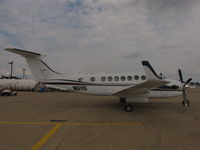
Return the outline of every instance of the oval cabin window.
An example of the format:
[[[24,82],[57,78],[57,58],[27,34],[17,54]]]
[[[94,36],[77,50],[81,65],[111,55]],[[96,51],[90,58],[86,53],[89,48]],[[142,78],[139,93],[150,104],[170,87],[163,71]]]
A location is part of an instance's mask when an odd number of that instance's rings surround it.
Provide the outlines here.
[[[122,81],[125,81],[126,79],[125,75],[124,77],[123,75],[121,78]]]
[[[127,78],[129,82],[130,81],[132,80],[132,76],[128,76]]]
[[[91,77],[90,79],[93,83],[95,81],[95,77]]]
[[[133,77],[135,78],[133,79],[138,80],[139,78],[139,76],[137,75]]]
[[[142,75],[141,78],[143,80],[147,79],[146,78],[146,76]]]
[[[112,76],[108,77],[108,81],[112,81],[112,77],[110,77]]]
[[[115,81],[119,81],[119,77],[117,76],[115,76],[114,79]]]
[[[103,82],[106,81],[106,77],[101,77],[101,79]]]

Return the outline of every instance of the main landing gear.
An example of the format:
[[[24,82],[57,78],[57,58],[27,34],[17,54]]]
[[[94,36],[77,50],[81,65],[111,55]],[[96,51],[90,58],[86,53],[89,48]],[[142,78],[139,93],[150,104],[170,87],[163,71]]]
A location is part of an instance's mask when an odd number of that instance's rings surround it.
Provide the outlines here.
[[[133,110],[133,106],[129,103],[127,103],[125,98],[120,98],[120,103],[122,103],[124,108],[126,112],[132,112]]]

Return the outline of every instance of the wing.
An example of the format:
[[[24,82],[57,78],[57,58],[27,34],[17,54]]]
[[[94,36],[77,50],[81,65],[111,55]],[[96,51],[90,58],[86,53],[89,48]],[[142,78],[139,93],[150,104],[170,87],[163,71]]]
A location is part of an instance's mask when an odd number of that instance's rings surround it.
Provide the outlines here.
[[[119,96],[124,96],[131,95],[144,94],[146,93],[153,88],[158,87],[165,84],[169,83],[169,82],[162,80],[149,80],[145,82],[137,85],[135,87],[135,85],[122,90],[115,93],[112,95]]]
[[[148,61],[142,61],[142,64],[144,68],[147,79],[147,81],[137,85],[131,86],[125,89],[115,92],[113,95],[118,96],[124,96],[131,95],[144,94],[146,93],[153,88],[158,87],[162,85],[168,84],[170,82],[160,79],[156,73],[153,68]]]

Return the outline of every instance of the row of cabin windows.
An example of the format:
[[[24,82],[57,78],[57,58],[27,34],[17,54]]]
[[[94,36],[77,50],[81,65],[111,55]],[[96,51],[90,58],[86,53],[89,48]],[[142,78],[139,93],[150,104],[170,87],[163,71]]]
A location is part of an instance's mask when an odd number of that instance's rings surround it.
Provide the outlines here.
[[[101,81],[105,82],[106,80],[106,79],[111,82],[111,81],[115,80],[113,81],[120,81],[118,80],[124,81],[129,80],[127,81],[132,81],[133,79],[133,77],[131,76],[126,76],[128,77],[123,76],[119,77],[120,76],[115,76],[114,78],[111,76],[107,77],[108,78],[104,77],[101,77]],[[137,75],[135,75],[134,78],[134,80],[139,80],[140,77]],[[95,77],[91,77],[90,80],[93,82],[96,80]],[[143,80],[147,79],[146,78],[146,76],[142,75],[141,78]]]

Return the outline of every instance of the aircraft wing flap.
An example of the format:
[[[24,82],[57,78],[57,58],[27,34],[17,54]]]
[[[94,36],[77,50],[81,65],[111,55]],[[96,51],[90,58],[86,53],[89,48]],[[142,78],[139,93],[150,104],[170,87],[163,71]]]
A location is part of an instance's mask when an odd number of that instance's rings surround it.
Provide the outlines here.
[[[147,93],[150,89],[163,85],[169,83],[168,81],[162,80],[147,80],[146,82],[139,84],[135,86],[132,86],[117,92],[112,95],[118,96],[129,95],[143,94]]]

